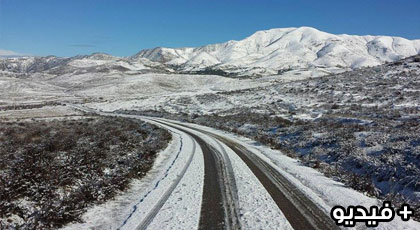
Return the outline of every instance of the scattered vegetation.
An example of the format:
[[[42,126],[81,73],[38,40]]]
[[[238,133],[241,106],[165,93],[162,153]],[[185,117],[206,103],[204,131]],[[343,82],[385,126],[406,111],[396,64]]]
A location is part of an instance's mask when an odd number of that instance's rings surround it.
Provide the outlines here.
[[[89,205],[103,202],[111,198],[118,192],[127,188],[131,179],[140,178],[151,168],[157,152],[166,147],[171,138],[169,132],[138,120],[118,118],[87,118],[89,119],[54,121],[43,121],[0,124],[0,229],[47,229],[59,227],[71,221],[78,221],[81,215]]]
[[[177,100],[178,111],[192,111],[188,113],[168,113],[162,108],[158,111],[141,111],[142,114],[161,116],[200,124],[236,133],[251,138],[271,147],[278,149],[292,157],[299,158],[302,163],[317,169],[327,175],[353,188],[379,198],[391,200],[396,204],[406,202],[416,209],[416,218],[420,220],[420,100],[420,70],[419,55],[398,62],[339,74],[290,82],[281,82],[265,87],[209,94],[198,95],[188,101],[181,97]],[[223,104],[224,109],[218,109],[209,114],[201,114],[181,107],[193,108],[214,103]],[[170,111],[177,109],[173,106]]]
[[[60,105],[61,103],[53,101],[48,101],[50,102],[46,102],[38,104],[24,104],[14,105],[0,106],[0,111],[5,110],[17,110],[30,109],[41,108],[47,106],[51,106]]]

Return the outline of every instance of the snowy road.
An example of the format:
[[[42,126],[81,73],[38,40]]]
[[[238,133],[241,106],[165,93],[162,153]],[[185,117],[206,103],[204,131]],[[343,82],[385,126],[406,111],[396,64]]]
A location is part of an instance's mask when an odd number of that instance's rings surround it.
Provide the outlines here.
[[[184,132],[193,137],[203,151],[204,161],[204,185],[202,197],[201,210],[199,226],[200,229],[209,229],[213,228],[222,229],[240,229],[239,205],[235,180],[232,167],[229,158],[226,156],[225,151],[220,152],[214,147],[203,139],[186,128],[182,128],[170,123],[153,119],[153,121],[164,124]]]
[[[158,125],[170,131],[173,135],[173,139],[167,149],[159,154],[152,170],[129,191],[102,206],[94,207],[82,217],[87,222],[68,226],[66,229],[268,229],[338,229],[328,215],[334,205],[361,205],[365,206],[380,205],[382,201],[368,197],[320,174],[316,170],[303,166],[297,161],[248,139],[203,126],[159,118],[100,112],[80,106],[70,105],[71,107],[105,116],[115,116],[139,119]],[[418,229],[419,223],[411,220],[406,222],[396,219],[391,222],[381,224],[377,229]],[[356,229],[366,229],[365,224],[356,225]]]
[[[201,204],[189,204],[200,206],[200,213],[198,225],[198,229],[230,229],[253,228],[256,224],[263,228],[268,227],[282,229],[337,229],[330,217],[297,188],[283,176],[279,172],[239,143],[217,134],[165,119],[118,114],[112,115],[142,119],[182,133],[194,139],[194,143],[198,143],[204,160],[204,182],[201,197]],[[160,199],[137,225],[135,229],[145,229],[152,226],[159,227],[152,222],[161,222],[153,220],[169,198],[188,168],[184,166],[177,181],[171,184]],[[244,175],[235,175],[244,171],[237,173],[234,169],[239,166],[248,168],[247,174],[254,179],[246,181],[240,177],[241,183],[248,183],[244,191],[238,190],[235,179]],[[256,223],[251,213],[259,212],[260,207],[275,209],[276,210],[261,210],[262,213],[268,211],[269,215],[260,215]],[[252,198],[244,199],[244,193],[252,194]],[[167,226],[177,226],[185,228],[177,223],[172,223]],[[170,217],[167,221],[172,222],[177,220]],[[266,202],[266,204],[259,204],[253,201]],[[249,202],[259,205],[253,207]],[[176,209],[175,205],[170,209]],[[236,158],[232,159],[234,153]],[[236,167],[231,165],[236,163]]]
[[[98,113],[101,115],[126,117],[144,120],[166,128],[173,133],[177,133],[183,141],[177,155],[168,169],[164,170],[164,175],[141,199],[123,222],[117,229],[155,229],[159,228],[170,229],[184,229],[193,227],[201,229],[267,229],[338,229],[324,210],[323,210],[268,163],[259,157],[246,147],[228,137],[182,123],[165,119],[112,113]],[[181,208],[186,212],[184,217],[176,214]],[[98,112],[84,107],[72,106],[90,112]]]
[[[153,119],[147,118],[153,121],[170,126],[180,131],[185,132],[192,136],[199,144],[203,151],[210,159],[205,159],[205,175],[205,180],[203,194],[203,201],[201,209],[200,224],[200,229],[207,229],[217,225],[218,229],[222,228],[229,229],[240,229],[241,218],[235,220],[239,201],[232,199],[238,195],[232,194],[228,200],[215,200],[215,195],[220,192],[221,187],[228,187],[229,183],[224,183],[225,179],[221,170],[216,170],[212,162],[215,156],[222,165],[224,163],[220,160],[226,161],[230,164],[229,156],[221,157],[215,147],[211,148],[211,143],[205,142],[204,139],[212,139],[217,142],[224,152],[227,152],[225,148],[220,145],[223,144],[237,155],[254,174],[286,218],[291,227],[295,229],[338,229],[328,216],[302,192],[298,189],[272,167],[246,148],[238,143],[216,134],[164,119]],[[214,181],[207,182],[206,178],[218,178],[218,183],[222,186],[216,186]],[[200,133],[204,138],[200,137],[192,132]],[[230,191],[233,193],[237,192],[234,187]],[[220,197],[227,199],[228,196],[216,196],[220,199]],[[267,226],[275,227],[267,222]],[[223,219],[220,215],[224,216],[225,222]],[[218,187],[217,191],[212,190]],[[234,207],[229,210],[229,206]],[[209,150],[209,146],[213,151]],[[216,209],[219,213],[215,213]]]

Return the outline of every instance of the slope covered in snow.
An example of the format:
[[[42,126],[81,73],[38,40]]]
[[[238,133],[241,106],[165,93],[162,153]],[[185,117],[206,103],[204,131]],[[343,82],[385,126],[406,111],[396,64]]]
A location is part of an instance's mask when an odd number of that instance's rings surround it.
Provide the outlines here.
[[[387,62],[418,54],[420,50],[420,40],[409,40],[399,37],[373,36],[337,35],[327,33],[308,27],[287,28],[259,31],[241,41],[231,41],[194,48],[158,48],[142,50],[131,59],[146,58],[152,61],[174,66],[180,71],[198,71],[207,69],[221,70],[229,73],[234,72],[245,75],[250,73],[259,74],[275,74],[281,71],[292,69],[311,68],[324,68],[329,69],[336,68],[343,69],[377,65]]]
[[[288,71],[311,71],[320,72],[324,74],[341,72],[361,67],[372,66],[394,61],[420,53],[420,40],[408,40],[400,37],[378,36],[334,35],[308,27],[284,28],[259,31],[240,41],[229,41],[224,43],[214,44],[193,48],[165,48],[161,47],[143,50],[135,55],[128,57],[115,57],[107,54],[97,53],[90,55],[65,58],[52,56],[42,57],[20,57],[0,59],[0,70],[9,73],[46,73],[56,75],[60,75],[68,73],[76,74],[93,73],[120,73],[135,74],[148,72],[213,74],[231,76],[254,76],[282,74]]]
[[[56,75],[61,75],[70,73],[72,74],[95,73],[108,73],[113,72],[126,73],[130,74],[134,72],[135,73],[151,71],[159,71],[168,72],[162,64],[158,62],[153,62],[147,59],[141,58],[134,62],[127,58],[121,57],[117,57],[101,53],[96,53],[89,55],[80,55],[73,57],[58,57],[54,56],[40,57],[19,57],[0,59],[0,71],[9,74],[27,74],[42,73]]]

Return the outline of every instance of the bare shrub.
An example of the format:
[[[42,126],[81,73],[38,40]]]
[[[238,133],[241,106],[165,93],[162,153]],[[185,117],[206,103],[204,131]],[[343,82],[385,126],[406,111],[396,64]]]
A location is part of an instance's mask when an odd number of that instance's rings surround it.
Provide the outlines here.
[[[78,221],[80,216],[90,204],[103,202],[113,197],[117,191],[126,189],[131,179],[142,177],[151,168],[157,152],[161,149],[165,148],[171,137],[168,132],[155,126],[136,120],[117,118],[99,118],[70,121],[64,121],[16,123],[0,123],[0,130],[0,205],[0,217],[6,221],[1,228],[34,229],[56,228],[72,221]],[[16,223],[10,218],[13,214],[24,220],[22,225]]]

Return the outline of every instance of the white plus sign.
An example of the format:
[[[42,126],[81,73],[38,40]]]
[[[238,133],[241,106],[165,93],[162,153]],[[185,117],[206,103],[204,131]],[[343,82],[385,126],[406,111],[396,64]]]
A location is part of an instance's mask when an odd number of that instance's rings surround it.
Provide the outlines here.
[[[403,204],[402,208],[399,209],[397,213],[402,219],[404,221],[408,221],[413,214],[413,210],[411,209],[410,208],[407,204]]]

